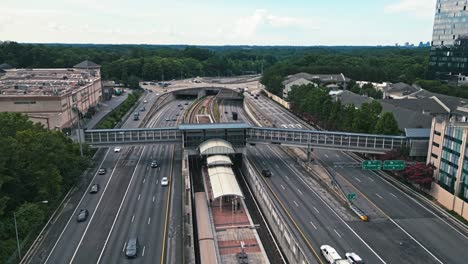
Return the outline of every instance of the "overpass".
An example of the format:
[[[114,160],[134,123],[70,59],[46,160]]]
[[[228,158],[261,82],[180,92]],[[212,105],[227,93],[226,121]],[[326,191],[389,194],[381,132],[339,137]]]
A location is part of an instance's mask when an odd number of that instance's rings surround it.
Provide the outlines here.
[[[121,129],[108,129],[84,130],[81,136],[84,142],[95,148],[103,147],[128,145],[182,143],[184,148],[189,149],[194,149],[207,140],[212,139],[223,139],[229,142],[235,147],[242,147],[248,144],[272,144],[305,148],[310,149],[317,148],[346,151],[369,153],[382,154],[393,149],[403,147],[406,143],[406,137],[402,136],[393,136],[339,132],[308,130],[257,127],[242,123],[219,123],[215,124],[183,124],[177,127],[155,128]]]

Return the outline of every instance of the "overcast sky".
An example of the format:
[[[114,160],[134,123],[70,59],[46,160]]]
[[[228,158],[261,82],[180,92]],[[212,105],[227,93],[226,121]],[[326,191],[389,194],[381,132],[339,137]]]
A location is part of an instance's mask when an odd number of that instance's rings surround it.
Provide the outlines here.
[[[50,43],[76,43],[149,44],[246,45],[392,45],[396,43],[427,41],[431,39],[436,0],[232,0],[226,1],[218,0],[29,0],[0,0],[0,40],[11,40],[21,42]]]

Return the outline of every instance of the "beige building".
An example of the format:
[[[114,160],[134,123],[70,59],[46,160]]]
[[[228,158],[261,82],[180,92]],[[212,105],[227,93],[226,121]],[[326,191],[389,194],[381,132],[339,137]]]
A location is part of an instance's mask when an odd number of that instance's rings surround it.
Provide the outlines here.
[[[90,108],[97,106],[102,96],[102,88],[100,72],[100,66],[90,61],[84,61],[68,69],[5,69],[3,75],[0,75],[0,112],[19,112],[28,115],[32,121],[42,123],[47,129],[61,129],[69,127],[76,123],[78,114],[77,113],[85,114]]]
[[[431,191],[431,195],[435,197],[437,201],[447,208],[456,212],[468,220],[468,153],[467,149],[468,137],[468,124],[465,117],[461,116],[451,117],[451,120],[434,118],[432,125],[429,144],[429,149],[427,158],[427,162],[435,166],[435,182],[432,187]]]
[[[287,76],[286,79],[282,82],[283,86],[283,98],[287,98],[289,93],[294,86],[300,86],[302,85],[313,84],[316,88],[319,84],[324,85],[335,84],[342,88],[346,89],[348,83],[349,83],[350,79],[346,77],[342,74],[317,74],[301,73],[297,73],[299,74],[291,75]]]

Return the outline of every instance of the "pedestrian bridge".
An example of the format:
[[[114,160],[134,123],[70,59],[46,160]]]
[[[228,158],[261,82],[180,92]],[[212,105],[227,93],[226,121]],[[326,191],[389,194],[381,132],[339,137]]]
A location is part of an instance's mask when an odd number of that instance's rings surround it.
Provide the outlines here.
[[[257,127],[242,123],[219,123],[215,124],[183,124],[177,127],[153,128],[123,129],[102,129],[84,130],[81,137],[89,146],[97,148],[102,147],[145,144],[159,144],[182,143],[185,149],[194,149],[207,140],[212,139],[223,139],[229,142],[235,147],[242,147],[248,144],[252,145],[259,144],[272,144],[305,148],[310,149],[317,148],[357,152],[381,154],[396,148],[403,147],[406,143],[406,137],[402,136],[393,136],[338,132],[309,130],[274,128]]]

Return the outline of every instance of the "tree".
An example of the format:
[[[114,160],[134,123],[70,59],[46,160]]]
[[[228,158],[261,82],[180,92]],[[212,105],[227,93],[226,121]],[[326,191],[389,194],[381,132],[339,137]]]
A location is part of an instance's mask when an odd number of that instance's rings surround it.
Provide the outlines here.
[[[139,78],[133,75],[131,76],[130,76],[128,81],[128,85],[130,89],[139,89],[140,87],[139,82]]]
[[[378,120],[375,126],[373,133],[377,134],[390,135],[396,135],[400,134],[399,127],[398,129],[398,124],[393,115],[393,113],[387,112],[385,112]]]
[[[434,166],[419,162],[411,165],[406,168],[401,174],[404,178],[405,179],[412,183],[417,184],[418,184],[421,189],[423,189],[430,190],[431,186],[431,182],[432,183],[434,179],[433,175],[434,171]]]

